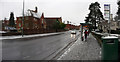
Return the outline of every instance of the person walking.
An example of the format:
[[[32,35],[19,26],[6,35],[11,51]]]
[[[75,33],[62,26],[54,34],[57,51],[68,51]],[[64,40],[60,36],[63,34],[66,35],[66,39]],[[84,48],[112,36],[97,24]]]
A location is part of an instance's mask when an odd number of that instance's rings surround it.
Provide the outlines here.
[[[84,33],[85,35],[85,41],[87,39],[87,35],[88,33],[86,29]]]
[[[90,32],[88,29],[88,37]]]
[[[84,33],[82,34],[82,41],[84,41],[85,34]],[[84,32],[84,31],[83,31]]]

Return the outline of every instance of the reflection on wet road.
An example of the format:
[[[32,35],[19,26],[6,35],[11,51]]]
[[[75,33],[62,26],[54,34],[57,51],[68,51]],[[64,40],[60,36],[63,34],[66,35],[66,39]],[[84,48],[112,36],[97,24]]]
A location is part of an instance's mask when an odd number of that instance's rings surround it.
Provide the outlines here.
[[[77,35],[73,35],[69,32],[71,31],[68,31],[64,33],[64,34],[52,36],[45,37],[39,38],[34,38],[30,39],[32,38],[26,39],[21,39],[7,40],[3,40],[2,43],[2,54],[3,54],[2,56],[3,60],[40,60],[47,59],[51,59],[56,53],[57,52],[63,48],[73,40],[76,36]]]
[[[71,34],[71,38],[75,38],[76,36],[76,34]]]

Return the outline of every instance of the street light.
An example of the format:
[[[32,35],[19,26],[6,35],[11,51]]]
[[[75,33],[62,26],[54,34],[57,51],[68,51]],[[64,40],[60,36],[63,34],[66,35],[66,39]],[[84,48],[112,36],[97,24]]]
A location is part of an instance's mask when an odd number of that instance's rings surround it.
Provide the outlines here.
[[[22,26],[22,38],[24,34],[23,35],[23,31],[24,21],[24,0],[23,1],[23,15]]]

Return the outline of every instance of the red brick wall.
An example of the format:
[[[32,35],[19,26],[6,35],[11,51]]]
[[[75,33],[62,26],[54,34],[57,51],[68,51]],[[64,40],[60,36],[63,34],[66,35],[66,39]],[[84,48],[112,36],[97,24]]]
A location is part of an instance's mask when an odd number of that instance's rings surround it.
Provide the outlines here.
[[[24,25],[23,29],[40,29],[41,27],[40,28],[41,23],[40,25],[40,20],[41,19],[30,16],[27,16],[25,17],[24,18]],[[16,27],[18,31],[22,26],[22,18],[22,17],[17,17],[16,23]],[[19,25],[20,23],[21,25],[21,26]]]
[[[31,16],[25,16],[24,19],[24,25],[23,29],[26,31],[29,31],[29,29],[31,33],[32,31],[30,30],[35,30],[39,32],[39,30],[45,30],[43,31],[47,30],[47,26],[53,26],[54,20],[56,21],[57,20],[62,23],[62,21],[61,17],[59,18],[48,18],[46,19],[50,21],[48,23],[45,19],[47,18],[44,18],[44,15],[43,12],[40,18],[38,18]],[[22,18],[23,17],[17,17],[16,24],[17,31],[18,29],[19,31],[22,26]],[[19,25],[20,23],[21,25],[21,26]],[[50,29],[52,30],[51,27]]]
[[[16,24],[16,29],[18,30],[22,27],[22,17],[17,17]],[[19,25],[20,23],[21,25],[21,26]]]

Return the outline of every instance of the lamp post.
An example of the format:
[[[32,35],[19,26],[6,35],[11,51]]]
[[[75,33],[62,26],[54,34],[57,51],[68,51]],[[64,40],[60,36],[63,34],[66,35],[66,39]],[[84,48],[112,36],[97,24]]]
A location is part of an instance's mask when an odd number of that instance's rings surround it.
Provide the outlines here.
[[[109,6],[109,36],[111,32],[111,30],[110,25],[111,27],[110,21],[111,23],[110,11],[110,3]]]
[[[23,15],[22,26],[22,38],[24,34],[23,32],[24,22],[24,0],[23,1]]]

